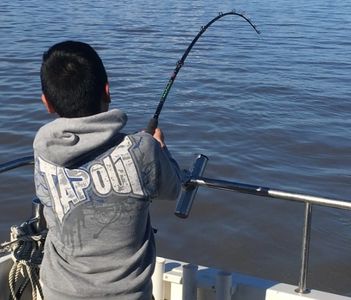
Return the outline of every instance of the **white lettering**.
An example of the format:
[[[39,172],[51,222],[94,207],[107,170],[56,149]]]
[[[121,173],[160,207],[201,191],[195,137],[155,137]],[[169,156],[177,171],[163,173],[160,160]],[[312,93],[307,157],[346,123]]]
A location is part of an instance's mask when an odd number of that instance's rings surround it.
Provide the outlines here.
[[[84,191],[90,184],[90,178],[89,174],[85,171],[80,169],[66,169],[66,172],[73,186],[73,190],[75,191],[76,196],[74,204],[78,204],[77,203],[85,200],[86,198]]]
[[[62,223],[62,221],[64,214],[59,195],[54,180],[54,176],[56,177],[57,173],[57,169],[55,165],[50,164],[43,160],[39,157],[39,169],[44,175],[50,192],[54,203],[53,204],[54,208],[59,219]]]
[[[92,178],[94,185],[95,188],[98,193],[102,195],[107,195],[111,190],[111,183],[109,179],[108,174],[104,166],[100,164],[94,164],[90,169],[90,174]]]
[[[56,166],[49,163],[39,157],[38,159],[40,172],[43,174],[45,179],[53,201],[53,205],[58,218],[62,222],[64,217],[70,209],[70,203],[76,204],[86,199],[86,197],[84,193],[84,189],[89,186],[90,182],[90,178],[87,172],[83,170],[71,170]]]
[[[67,177],[65,173],[65,171],[62,167],[58,167],[57,170],[58,186],[58,190],[60,193],[60,200],[63,210],[64,216],[70,209],[70,202],[77,203],[76,196],[74,192],[70,182]]]
[[[71,210],[73,206],[77,205],[83,201],[87,200],[86,191],[92,182],[95,192],[101,196],[105,196],[112,192],[120,194],[125,194],[132,193],[140,196],[144,195],[136,167],[129,150],[133,143],[127,136],[124,141],[115,148],[110,155],[103,158],[101,163],[96,163],[90,166],[89,172],[82,169],[69,169],[57,166],[47,162],[38,156],[39,170],[45,179],[47,187],[50,192],[54,209],[60,222],[62,223],[65,215]]]
[[[133,145],[129,137],[126,137],[124,141],[115,148],[111,154],[111,158],[117,169],[117,173],[121,175],[120,179],[121,178],[125,178],[126,182],[131,185],[132,190],[134,194],[139,195],[144,195],[140,182],[136,167],[132,158],[129,152],[129,148]],[[121,160],[121,163],[118,161]]]

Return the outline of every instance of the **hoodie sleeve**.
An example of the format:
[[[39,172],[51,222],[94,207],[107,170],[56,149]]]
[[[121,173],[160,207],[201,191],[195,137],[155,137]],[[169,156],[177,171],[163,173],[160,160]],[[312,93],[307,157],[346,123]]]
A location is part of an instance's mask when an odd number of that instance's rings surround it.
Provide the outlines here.
[[[173,158],[167,148],[167,147],[162,148],[158,147],[159,149],[157,157],[158,159],[158,191],[157,200],[176,200],[181,192],[181,172],[179,167],[177,163]]]
[[[133,147],[130,148],[134,158],[136,160],[140,178],[143,183],[143,187],[150,200],[176,200],[180,194],[181,188],[181,172],[177,163],[173,158],[166,147],[162,148],[159,143],[150,134],[143,132],[139,132],[128,137],[133,141]]]

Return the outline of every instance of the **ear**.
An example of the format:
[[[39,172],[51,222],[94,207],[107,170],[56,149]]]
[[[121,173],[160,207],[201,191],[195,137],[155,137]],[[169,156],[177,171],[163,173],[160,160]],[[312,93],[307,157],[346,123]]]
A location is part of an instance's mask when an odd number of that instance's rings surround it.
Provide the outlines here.
[[[42,94],[41,99],[46,108],[49,113],[55,113],[55,110],[51,103],[49,102],[44,94]]]
[[[107,82],[105,86],[103,101],[107,103],[110,103],[111,101],[110,94],[109,83]]]

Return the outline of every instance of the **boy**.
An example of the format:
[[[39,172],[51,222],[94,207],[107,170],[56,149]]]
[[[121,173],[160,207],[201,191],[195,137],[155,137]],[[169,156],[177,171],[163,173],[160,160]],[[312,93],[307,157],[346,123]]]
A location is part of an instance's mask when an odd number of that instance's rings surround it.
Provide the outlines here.
[[[45,245],[45,251],[40,273],[45,300],[102,299],[117,299],[126,300],[143,299],[150,300],[152,296],[151,276],[153,272],[155,257],[155,243],[149,215],[149,204],[154,199],[176,199],[180,190],[181,182],[177,165],[171,158],[165,146],[162,132],[157,128],[153,136],[144,132],[128,135],[121,132],[128,118],[122,111],[115,109],[108,111],[110,100],[108,80],[103,63],[93,48],[83,42],[67,41],[52,46],[44,55],[41,70],[42,100],[49,113],[57,112],[59,118],[43,126],[37,133],[34,141],[36,194],[44,205],[44,214],[49,230]]]

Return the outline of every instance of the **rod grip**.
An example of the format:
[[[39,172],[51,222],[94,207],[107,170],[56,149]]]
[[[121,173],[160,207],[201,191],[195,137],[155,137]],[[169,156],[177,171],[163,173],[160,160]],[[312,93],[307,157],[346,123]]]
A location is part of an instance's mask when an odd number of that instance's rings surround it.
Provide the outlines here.
[[[146,132],[152,135],[154,134],[156,129],[158,126],[158,119],[157,119],[153,117],[153,118],[150,119],[146,129]]]
[[[181,195],[176,204],[175,215],[181,218],[187,218],[189,215],[195,197],[198,189],[198,184],[191,184],[187,183],[189,184],[185,184],[185,188],[182,192]],[[196,179],[202,176],[206,167],[208,159],[205,155],[200,154],[196,158],[190,177],[190,179]]]

